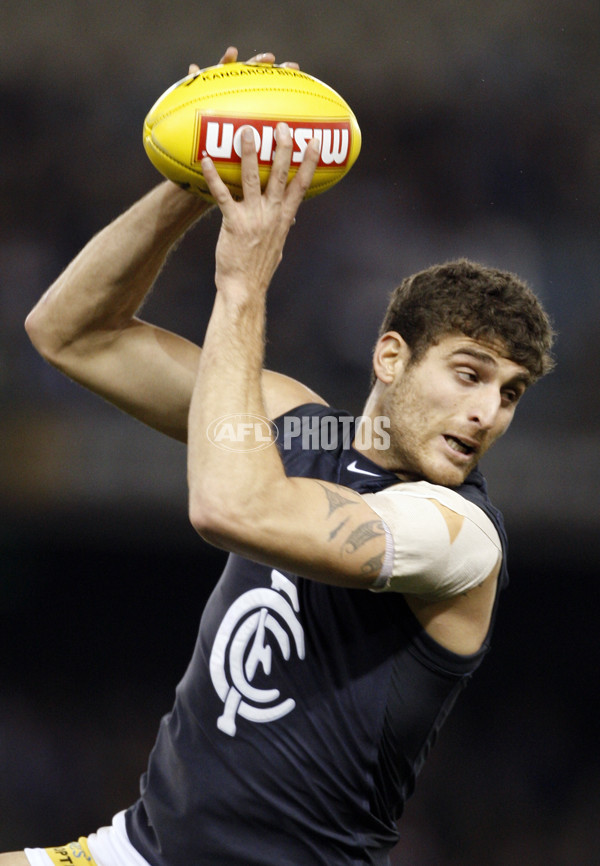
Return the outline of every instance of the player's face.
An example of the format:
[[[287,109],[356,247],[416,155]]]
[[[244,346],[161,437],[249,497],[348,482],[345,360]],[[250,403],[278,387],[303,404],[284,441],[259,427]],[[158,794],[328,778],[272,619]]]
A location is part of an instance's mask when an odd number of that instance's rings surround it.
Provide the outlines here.
[[[528,377],[526,369],[503,355],[499,348],[461,335],[451,335],[429,348],[421,360],[400,370],[386,391],[384,408],[391,421],[391,444],[387,462],[394,471],[426,479],[434,483],[450,486],[459,486],[489,448],[507,429],[513,417],[518,400],[526,388]]]

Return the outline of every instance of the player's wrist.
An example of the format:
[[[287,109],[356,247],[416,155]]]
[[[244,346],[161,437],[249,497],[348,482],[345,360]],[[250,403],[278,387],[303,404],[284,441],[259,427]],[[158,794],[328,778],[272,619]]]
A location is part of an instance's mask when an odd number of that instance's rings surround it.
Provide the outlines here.
[[[243,275],[239,277],[233,276],[226,278],[217,277],[216,282],[217,293],[224,310],[235,320],[241,317],[251,317],[255,316],[260,319],[264,318],[265,302],[268,286],[258,282],[254,283],[246,279]]]
[[[199,218],[207,211],[213,208],[214,204],[196,195],[192,194],[177,184],[169,180],[165,180],[158,186],[162,191],[165,203],[173,208],[173,212]]]
[[[145,234],[149,234],[152,244],[161,247],[170,245],[177,242],[208,210],[212,208],[212,204],[196,196],[187,193],[171,181],[165,180],[153,188],[132,210],[132,215],[137,212],[140,225]]]

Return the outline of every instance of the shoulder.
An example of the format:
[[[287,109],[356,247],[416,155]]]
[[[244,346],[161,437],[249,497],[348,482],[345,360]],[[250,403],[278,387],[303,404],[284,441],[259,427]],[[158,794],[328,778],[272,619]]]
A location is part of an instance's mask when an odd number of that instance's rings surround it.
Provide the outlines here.
[[[325,400],[312,389],[295,379],[284,374],[265,369],[262,374],[262,382],[265,406],[268,417],[274,419],[292,411],[302,404],[312,404],[327,405]]]
[[[447,511],[464,518],[476,525],[486,534],[499,543],[498,532],[493,522],[480,505],[465,496],[458,490],[424,481],[404,482],[388,487],[374,494],[378,506],[394,510],[407,508],[409,503],[416,507],[415,503],[424,501],[431,503],[442,512]]]
[[[447,598],[467,591],[486,579],[502,558],[502,546],[499,534],[493,522],[483,509],[454,490],[424,481],[395,484],[377,493],[363,495],[370,507],[377,513],[388,529],[391,540],[390,567],[381,588],[439,598]]]

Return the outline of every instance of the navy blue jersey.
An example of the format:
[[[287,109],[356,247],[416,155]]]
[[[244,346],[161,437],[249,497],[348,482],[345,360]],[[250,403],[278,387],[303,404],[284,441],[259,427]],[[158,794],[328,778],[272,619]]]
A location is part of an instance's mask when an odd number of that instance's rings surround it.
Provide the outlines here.
[[[360,866],[389,863],[389,852],[399,839],[396,824],[420,769],[451,707],[488,650],[489,636],[479,653],[462,657],[438,645],[418,623],[401,594],[342,588],[312,581],[232,555],[205,608],[193,657],[177,691],[173,711],[164,718],[141,785],[141,797],[126,815],[129,840],[152,866]],[[335,447],[316,447],[296,435],[278,441],[287,474],[330,480],[366,494],[398,483],[398,478],[351,449],[348,435],[339,436]],[[482,476],[476,470],[458,492],[485,510],[506,545],[501,516],[490,504]],[[348,415],[313,403],[294,411],[295,418],[334,418],[346,434]],[[499,586],[508,580],[503,566]]]

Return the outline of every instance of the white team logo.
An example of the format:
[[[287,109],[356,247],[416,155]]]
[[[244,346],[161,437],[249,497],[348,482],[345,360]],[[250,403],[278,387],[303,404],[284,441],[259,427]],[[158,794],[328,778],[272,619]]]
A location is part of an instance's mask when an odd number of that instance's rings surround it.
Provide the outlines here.
[[[252,681],[260,663],[266,676],[271,674],[272,647],[266,632],[270,632],[286,661],[291,657],[291,637],[294,643],[298,657],[304,660],[305,654],[303,629],[297,617],[299,606],[296,585],[274,568],[271,573],[271,588],[257,588],[244,593],[229,608],[217,632],[210,657],[210,674],[215,689],[224,704],[224,711],[217,721],[218,729],[231,736],[235,736],[237,714],[252,722],[266,723],[279,719],[294,709],[295,701],[291,698],[282,698],[278,688],[262,689],[253,686]]]

